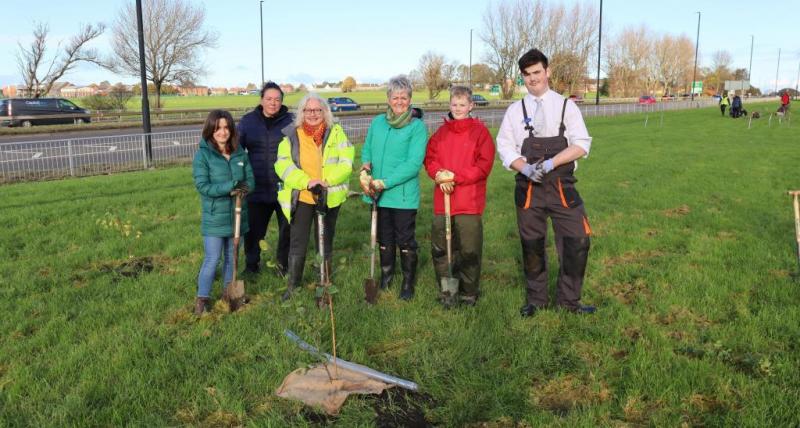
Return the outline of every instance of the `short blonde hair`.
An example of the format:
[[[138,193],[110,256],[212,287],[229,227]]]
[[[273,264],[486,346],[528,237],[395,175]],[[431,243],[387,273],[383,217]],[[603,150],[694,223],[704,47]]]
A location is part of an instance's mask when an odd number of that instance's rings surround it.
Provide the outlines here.
[[[472,102],[472,98],[473,92],[469,87],[461,85],[455,85],[450,88],[450,98],[459,97],[467,97],[470,102]]]

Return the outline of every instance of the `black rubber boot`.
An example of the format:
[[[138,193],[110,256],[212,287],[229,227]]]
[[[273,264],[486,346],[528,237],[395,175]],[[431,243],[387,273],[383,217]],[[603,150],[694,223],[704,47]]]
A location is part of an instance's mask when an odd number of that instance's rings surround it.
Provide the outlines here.
[[[418,255],[416,249],[401,249],[400,254],[400,259],[403,276],[403,280],[400,295],[400,299],[405,300],[409,300],[413,298],[414,294],[417,270]]]
[[[393,245],[389,247],[379,247],[381,276],[380,285],[380,290],[385,290],[389,287],[395,272],[395,246]]]
[[[293,292],[298,286],[299,288],[302,279],[305,260],[305,258],[300,256],[290,256],[288,262],[287,274],[288,278],[288,286],[287,290],[283,295],[281,300],[285,301],[291,298]]]

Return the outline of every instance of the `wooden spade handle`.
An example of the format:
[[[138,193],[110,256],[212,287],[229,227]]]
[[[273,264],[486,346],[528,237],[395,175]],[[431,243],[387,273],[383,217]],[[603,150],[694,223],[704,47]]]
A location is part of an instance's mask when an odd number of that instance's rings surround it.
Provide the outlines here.
[[[797,247],[798,257],[798,262],[800,262],[800,203],[798,200],[798,196],[800,195],[800,191],[794,190],[796,191],[789,191],[788,193],[793,196],[793,201],[794,215],[796,234]]]
[[[235,214],[234,237],[235,239],[239,239],[240,237],[241,218],[242,208],[242,201],[241,194],[237,193],[235,200]]]

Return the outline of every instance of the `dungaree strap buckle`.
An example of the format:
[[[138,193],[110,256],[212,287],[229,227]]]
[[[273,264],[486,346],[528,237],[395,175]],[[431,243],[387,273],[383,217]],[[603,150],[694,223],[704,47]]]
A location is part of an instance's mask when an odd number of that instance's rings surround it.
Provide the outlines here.
[[[529,116],[528,118],[526,107],[524,101],[524,97],[521,101],[524,119],[525,127],[523,128],[529,132],[529,137],[533,137],[533,133],[534,129],[530,124],[532,120]]]

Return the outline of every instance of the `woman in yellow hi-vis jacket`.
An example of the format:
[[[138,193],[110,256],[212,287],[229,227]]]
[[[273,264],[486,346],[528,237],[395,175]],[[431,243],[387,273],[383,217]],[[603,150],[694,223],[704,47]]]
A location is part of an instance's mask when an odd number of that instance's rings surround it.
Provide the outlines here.
[[[330,265],[332,246],[339,207],[346,199],[353,165],[354,149],[340,125],[333,123],[333,117],[327,104],[318,94],[310,93],[299,102],[294,123],[283,129],[284,138],[279,146],[275,170],[283,184],[278,193],[278,201],[291,226],[289,258],[287,268],[288,288],[282,299],[288,299],[301,282],[311,228],[319,209],[325,209],[324,222],[325,234],[324,246],[325,262]]]

